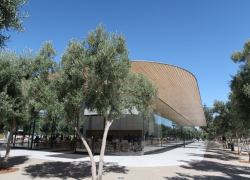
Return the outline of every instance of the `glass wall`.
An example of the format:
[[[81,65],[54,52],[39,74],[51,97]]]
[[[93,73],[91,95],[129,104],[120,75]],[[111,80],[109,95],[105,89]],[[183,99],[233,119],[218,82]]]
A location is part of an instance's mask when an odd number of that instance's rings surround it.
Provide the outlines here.
[[[195,129],[191,127],[187,128],[179,126],[174,122],[157,114],[153,113],[147,116],[126,114],[119,119],[115,120],[110,128],[107,139],[107,143],[106,150],[108,154],[137,153],[143,153],[149,150],[161,148],[172,143],[179,143],[183,142],[183,138],[190,139],[195,136]],[[33,149],[44,149],[67,150],[77,150],[75,151],[87,152],[80,140],[76,135],[73,127],[63,121],[51,122],[42,120],[42,116],[30,122],[26,130],[16,133],[13,142],[16,147],[31,147],[31,143]],[[85,137],[94,153],[99,153],[101,146],[103,132],[105,123],[103,117],[95,115],[84,116],[84,120],[80,124],[80,130]]]
[[[144,118],[144,133],[145,145],[153,145],[162,144],[162,139],[165,138],[166,140],[170,140],[174,139],[173,128],[174,126],[175,128],[175,123],[170,120],[163,117],[157,114],[151,114],[150,117],[148,117]]]

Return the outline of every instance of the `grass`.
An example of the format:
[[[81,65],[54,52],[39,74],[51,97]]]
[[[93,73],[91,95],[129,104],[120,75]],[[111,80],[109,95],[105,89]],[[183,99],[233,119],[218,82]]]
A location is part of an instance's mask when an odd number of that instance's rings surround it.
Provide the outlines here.
[[[4,134],[2,133],[0,133],[0,139],[3,139],[4,138]]]

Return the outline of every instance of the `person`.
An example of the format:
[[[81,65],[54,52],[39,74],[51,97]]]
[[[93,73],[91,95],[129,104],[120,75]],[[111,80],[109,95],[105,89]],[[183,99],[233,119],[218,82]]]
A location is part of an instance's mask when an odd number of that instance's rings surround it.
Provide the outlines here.
[[[39,136],[36,136],[34,141],[35,145],[35,147],[38,147],[39,140],[40,140]]]

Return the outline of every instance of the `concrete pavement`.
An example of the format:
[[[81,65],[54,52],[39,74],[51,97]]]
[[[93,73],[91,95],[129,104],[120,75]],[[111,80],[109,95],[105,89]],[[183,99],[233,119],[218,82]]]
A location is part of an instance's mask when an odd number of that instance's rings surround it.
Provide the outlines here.
[[[185,165],[191,162],[198,162],[203,160],[206,149],[206,142],[195,142],[190,144],[185,147],[179,147],[163,153],[146,155],[136,156],[112,156],[106,155],[104,161],[110,165],[115,165],[129,167],[153,167],[168,166],[172,166]],[[28,158],[40,159],[45,160],[63,162],[89,161],[89,157],[87,155],[75,154],[70,154],[59,152],[50,152],[42,151],[28,150],[12,149],[10,155],[11,157],[16,156],[28,156]],[[97,161],[99,160],[99,156],[95,156],[95,160]],[[3,150],[0,154],[4,154]]]

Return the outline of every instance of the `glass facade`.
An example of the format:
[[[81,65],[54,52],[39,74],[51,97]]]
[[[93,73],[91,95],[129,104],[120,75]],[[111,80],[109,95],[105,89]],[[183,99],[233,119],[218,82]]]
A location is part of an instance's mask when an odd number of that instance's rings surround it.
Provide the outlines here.
[[[113,154],[123,155],[130,154],[144,154],[150,151],[163,148],[171,143],[175,145],[183,142],[183,136],[187,139],[193,138],[190,133],[183,134],[183,132],[190,132],[185,130],[172,121],[157,114],[153,113],[147,116],[126,114],[119,119],[115,120],[110,128],[107,139],[106,154]],[[31,122],[28,133],[20,133],[15,136],[14,144],[18,147],[31,147],[31,143],[33,149],[43,149],[66,150],[74,150],[82,152],[87,152],[80,140],[76,135],[72,127],[64,123],[44,123],[38,119]],[[103,117],[95,115],[84,116],[84,123],[81,123],[80,130],[86,139],[93,152],[98,153],[100,152],[103,132],[105,123]],[[34,136],[32,136],[32,131],[34,132]]]

